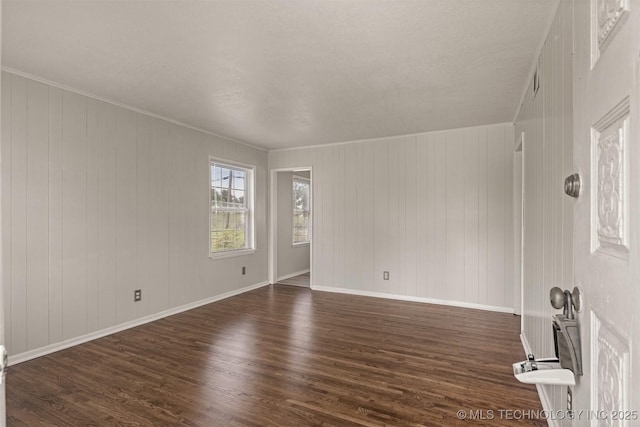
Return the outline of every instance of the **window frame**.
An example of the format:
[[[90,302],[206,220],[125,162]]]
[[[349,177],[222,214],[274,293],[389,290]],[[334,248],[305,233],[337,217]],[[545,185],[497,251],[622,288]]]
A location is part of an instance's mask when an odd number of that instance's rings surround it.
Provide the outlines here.
[[[255,227],[255,178],[256,166],[233,161],[216,157],[210,155],[208,159],[209,176],[208,193],[208,207],[209,211],[208,218],[208,250],[210,259],[219,259],[253,254],[256,252]],[[236,249],[217,251],[212,251],[212,235],[213,231],[212,224],[213,207],[211,198],[213,186],[212,187],[213,177],[212,173],[214,166],[245,171],[246,175],[246,184],[245,188],[246,208],[245,239],[245,247]]]
[[[292,222],[291,226],[292,236],[292,246],[296,247],[301,246],[310,245],[312,238],[312,192],[311,179],[303,176],[292,174],[292,185],[291,189],[292,193]],[[309,189],[308,193],[308,217],[309,221],[308,228],[308,233],[309,239],[306,241],[296,242],[294,241],[295,235],[295,199],[293,186],[294,186],[296,180],[301,181],[305,181],[307,184]]]

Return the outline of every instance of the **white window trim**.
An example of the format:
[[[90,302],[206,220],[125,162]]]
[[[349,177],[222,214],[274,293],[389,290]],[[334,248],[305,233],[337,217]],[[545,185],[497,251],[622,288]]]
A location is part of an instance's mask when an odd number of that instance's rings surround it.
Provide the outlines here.
[[[255,185],[256,165],[246,164],[216,157],[210,155],[208,161],[209,180],[208,187],[208,227],[209,231],[207,240],[208,244],[209,258],[213,260],[256,254],[255,221]],[[244,239],[248,239],[246,248],[216,252],[211,251],[211,235],[212,231],[211,226],[211,166],[212,162],[217,164],[246,169],[249,176],[247,180],[247,198],[248,222],[250,231],[249,236]]]
[[[309,231],[310,237],[309,241],[299,242],[294,242],[293,240],[294,236],[293,231],[293,223],[291,227],[292,229],[292,247],[307,246],[311,244],[311,239],[313,238],[312,231],[313,218],[312,217],[312,193],[311,182],[310,178],[298,175],[292,174],[292,188],[294,180],[306,181],[309,185],[309,200],[308,198],[309,217],[311,220],[311,226],[309,227]],[[295,201],[292,196],[292,205],[291,212],[293,213],[295,210]]]
[[[241,256],[252,255],[256,253],[256,249],[239,249],[235,250],[231,250],[218,252],[211,252],[209,258],[213,260],[228,258],[237,257]]]

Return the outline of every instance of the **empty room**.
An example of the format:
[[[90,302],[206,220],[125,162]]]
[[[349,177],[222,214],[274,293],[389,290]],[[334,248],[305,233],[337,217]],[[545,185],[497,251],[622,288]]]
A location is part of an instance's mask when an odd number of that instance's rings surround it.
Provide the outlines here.
[[[195,426],[539,426],[636,425],[640,424],[640,188],[640,102],[640,0],[3,0],[0,4],[1,79],[0,84],[0,426],[78,425]]]

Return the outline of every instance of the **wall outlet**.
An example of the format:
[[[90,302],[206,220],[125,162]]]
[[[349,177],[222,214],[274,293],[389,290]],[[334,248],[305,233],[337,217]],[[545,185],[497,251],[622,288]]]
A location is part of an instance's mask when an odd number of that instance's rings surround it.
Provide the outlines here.
[[[383,274],[383,280],[389,280],[389,271],[384,271]]]
[[[244,265],[242,268],[242,275],[246,275],[246,268]]]
[[[138,302],[141,301],[141,289],[139,289],[134,291],[134,302]]]

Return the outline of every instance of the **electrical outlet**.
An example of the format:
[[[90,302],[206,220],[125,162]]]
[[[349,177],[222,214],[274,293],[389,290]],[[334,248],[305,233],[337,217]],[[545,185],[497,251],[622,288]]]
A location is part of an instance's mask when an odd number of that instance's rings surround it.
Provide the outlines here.
[[[389,271],[384,271],[383,274],[383,280],[389,280]]]
[[[139,289],[134,291],[134,302],[138,302],[141,301],[141,289]]]
[[[242,275],[246,275],[246,268],[244,265],[242,268]]]

